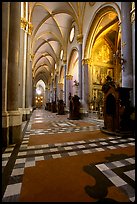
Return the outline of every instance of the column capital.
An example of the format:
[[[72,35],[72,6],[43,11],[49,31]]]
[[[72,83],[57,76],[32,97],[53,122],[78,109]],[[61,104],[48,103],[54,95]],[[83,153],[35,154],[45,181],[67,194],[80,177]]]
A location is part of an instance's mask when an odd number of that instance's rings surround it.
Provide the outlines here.
[[[28,22],[28,34],[31,35],[32,35],[33,27],[32,23],[30,22]]]
[[[85,64],[89,64],[90,60],[89,58],[86,58],[82,59],[82,64],[84,65]]]
[[[58,85],[63,85],[63,83],[59,82],[58,81]]]
[[[57,77],[59,75],[59,71],[56,71],[55,75],[56,74]]]
[[[131,13],[131,22],[132,24],[135,20],[135,2],[132,2],[132,9],[130,13]]]
[[[65,59],[63,59],[63,63],[66,64],[67,62],[67,60]]]
[[[77,37],[77,43],[82,44],[83,40],[83,34],[78,34]]]
[[[73,76],[68,74],[66,76],[66,80],[72,80],[73,78]]]
[[[27,28],[27,20],[25,18],[21,18],[21,30],[22,28],[25,32]]]

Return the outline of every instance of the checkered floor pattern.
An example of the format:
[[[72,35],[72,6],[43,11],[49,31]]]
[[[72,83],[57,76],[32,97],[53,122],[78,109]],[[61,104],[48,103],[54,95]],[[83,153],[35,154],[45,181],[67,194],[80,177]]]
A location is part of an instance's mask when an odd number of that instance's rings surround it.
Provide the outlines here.
[[[53,121],[52,124],[55,128],[41,129],[31,129],[31,125],[35,122],[41,118],[45,117],[45,115],[38,117],[38,112],[36,117],[36,115],[31,118],[20,146],[18,154],[7,186],[2,200],[3,202],[7,202],[18,201],[21,189],[24,172],[24,168],[35,166],[37,161],[60,158],[65,157],[74,156],[82,154],[91,154],[94,152],[99,152],[104,151],[109,149],[113,149],[122,148],[130,146],[135,146],[135,138],[123,138],[119,136],[115,137],[111,136],[106,138],[101,138],[89,140],[83,140],[72,142],[59,143],[38,145],[32,146],[28,146],[29,139],[30,135],[39,134],[49,134],[69,132],[93,131],[94,131],[99,129],[99,125],[94,126],[82,127],[76,127],[73,121],[69,121],[63,120]],[[134,201],[135,196],[134,191],[126,182],[122,181],[120,177],[119,178],[112,172],[114,167],[119,167],[122,165],[128,165],[128,163],[135,163],[135,158],[130,158],[124,161],[122,161],[109,163],[99,164],[95,166],[112,181],[114,185],[118,186],[117,185],[116,181],[118,178],[121,182],[118,187],[126,191],[131,201]],[[12,145],[6,149],[2,156],[2,170],[3,172],[11,156],[12,152],[14,148],[14,145]],[[130,177],[130,178],[135,180],[134,174],[136,170],[132,169],[133,170],[124,172],[126,176]],[[131,193],[125,189],[131,189]]]
[[[116,187],[120,188],[121,191],[125,192],[128,196],[130,200],[130,201],[134,202],[135,200],[135,166],[135,157],[130,157],[125,159],[117,161],[116,161],[105,163],[97,164],[96,167],[112,182]],[[123,167],[128,167],[131,166],[131,169],[126,171],[121,172]],[[132,185],[128,184],[126,180],[126,178],[127,176],[129,181],[129,177],[132,181],[131,182]],[[119,168],[121,168],[119,176],[118,173],[114,172]],[[120,177],[122,177],[122,173],[124,174],[123,178]]]

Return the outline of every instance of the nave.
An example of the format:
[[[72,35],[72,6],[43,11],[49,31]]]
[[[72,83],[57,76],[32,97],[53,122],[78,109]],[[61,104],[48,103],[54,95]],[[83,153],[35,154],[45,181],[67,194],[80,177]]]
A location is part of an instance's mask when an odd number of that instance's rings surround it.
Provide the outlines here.
[[[22,138],[21,143],[10,145],[6,148],[2,155],[2,202],[96,202],[100,201],[125,202],[135,202],[135,138],[131,137],[123,137],[106,134],[100,131],[100,129],[103,125],[103,120],[97,118],[96,114],[90,113],[86,118],[79,120],[69,120],[67,114],[60,115],[41,109],[37,109],[33,111],[29,121],[25,122],[22,127]]]

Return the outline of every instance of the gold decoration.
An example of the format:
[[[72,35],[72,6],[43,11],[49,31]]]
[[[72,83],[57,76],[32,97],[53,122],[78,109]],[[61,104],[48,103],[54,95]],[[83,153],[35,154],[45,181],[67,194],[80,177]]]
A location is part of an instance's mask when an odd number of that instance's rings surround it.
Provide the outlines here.
[[[28,34],[31,35],[32,35],[33,27],[32,23],[30,22],[28,22]]]
[[[72,80],[73,78],[73,76],[71,75],[66,75],[66,80]]]
[[[119,32],[121,33],[121,22],[118,23]]]
[[[63,63],[66,64],[67,62],[66,58],[65,60],[64,58]]]
[[[34,58],[34,55],[32,54],[30,54],[30,56],[31,62]]]
[[[134,11],[131,16],[131,22],[132,24],[135,20],[135,11]]]
[[[78,43],[82,43],[83,39],[83,35],[82,34],[78,34],[77,37],[77,41]]]
[[[132,24],[135,20],[135,2],[132,2],[132,9],[130,13],[131,13],[131,22]]]
[[[127,42],[122,42],[122,47],[125,47],[126,43]]]
[[[25,18],[21,18],[21,30],[22,28],[25,32],[26,31],[27,25],[27,20]]]
[[[87,58],[86,58],[82,60],[82,64],[84,65],[85,64],[89,64],[90,60]]]

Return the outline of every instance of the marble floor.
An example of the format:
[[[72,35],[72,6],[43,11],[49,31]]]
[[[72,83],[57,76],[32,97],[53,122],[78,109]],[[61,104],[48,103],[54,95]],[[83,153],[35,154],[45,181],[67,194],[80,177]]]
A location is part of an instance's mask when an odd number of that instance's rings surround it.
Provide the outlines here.
[[[81,194],[81,200],[85,198],[85,202],[88,202],[91,198],[91,202],[98,201],[104,199],[112,199],[113,201],[120,202],[124,201],[131,202],[135,202],[135,138],[131,137],[125,138],[118,136],[106,135],[101,133],[100,127],[103,127],[103,119],[98,119],[96,114],[90,114],[82,120],[68,120],[68,115],[58,115],[45,110],[34,110],[28,123],[24,123],[22,130],[23,134],[21,143],[17,145],[11,145],[7,147],[2,155],[2,202],[21,202],[26,199],[29,203],[34,200],[29,200],[29,195],[22,192],[25,190],[25,177],[26,177],[25,171],[38,167],[38,162],[47,162],[48,160],[54,162],[57,158],[59,162],[63,158],[69,161],[69,158],[85,158],[83,165],[83,170],[89,178],[94,178],[96,181],[96,185],[94,184],[84,186],[84,191],[82,196]],[[117,198],[107,189],[113,188],[115,187],[114,192],[117,191],[122,195]],[[67,202],[67,197],[62,201]],[[43,202],[49,199],[45,197]],[[91,157],[95,155],[95,160]],[[41,197],[40,192],[37,197]],[[26,192],[34,193],[32,192],[26,190]],[[100,180],[104,182],[100,184]],[[102,193],[100,196],[100,188]],[[47,190],[52,191],[52,188]],[[65,179],[69,179],[69,176]],[[82,181],[82,178],[78,178]],[[100,160],[99,158],[104,157]],[[105,191],[106,188],[107,194]]]

